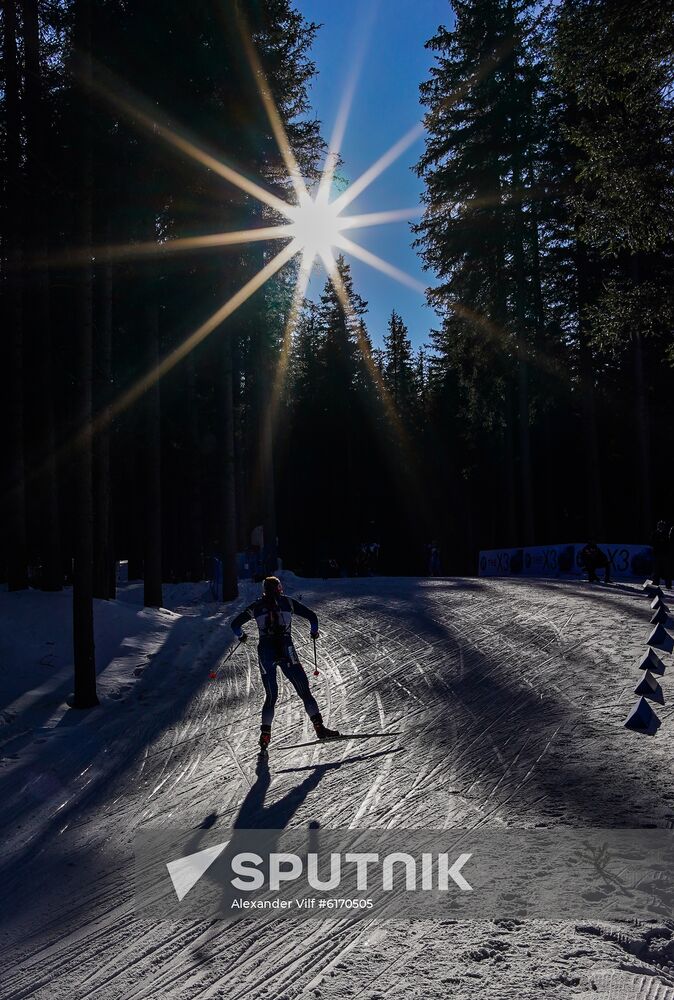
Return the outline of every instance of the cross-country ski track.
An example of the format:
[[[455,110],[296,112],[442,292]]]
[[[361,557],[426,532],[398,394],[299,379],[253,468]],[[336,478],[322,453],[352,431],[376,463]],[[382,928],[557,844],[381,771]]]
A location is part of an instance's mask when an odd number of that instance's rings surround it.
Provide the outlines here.
[[[648,1000],[674,1000],[674,920],[657,924],[529,920],[386,920],[340,916],[273,922],[251,917],[225,921],[156,922],[134,911],[132,845],[137,830],[170,825],[226,833],[233,827],[306,828],[312,822],[331,829],[671,826],[674,819],[673,714],[670,704],[657,709],[663,726],[652,740],[624,730],[648,630],[649,605],[638,584],[595,585],[551,580],[509,580],[381,578],[327,581],[302,580],[288,574],[285,588],[315,609],[320,619],[319,677],[313,678],[313,651],[303,622],[295,624],[295,640],[327,723],[345,732],[402,734],[380,739],[278,749],[314,739],[299,700],[286,682],[279,698],[267,771],[257,766],[256,746],[262,690],[252,641],[223,662],[233,643],[227,622],[258,590],[247,583],[234,605],[179,603],[140,671],[97,709],[80,715],[50,707],[8,713],[0,733],[0,801],[3,891],[0,990],[1,1000],[214,1000],[218,998],[420,998],[636,997]]]

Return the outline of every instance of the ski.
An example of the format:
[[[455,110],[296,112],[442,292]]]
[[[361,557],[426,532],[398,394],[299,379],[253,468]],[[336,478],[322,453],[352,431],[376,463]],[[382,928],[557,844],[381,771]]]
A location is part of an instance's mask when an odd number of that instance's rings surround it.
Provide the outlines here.
[[[339,736],[324,739],[289,745],[283,745],[275,747],[276,750],[283,750],[322,745],[327,745],[332,743],[353,740],[362,740],[376,738],[395,737],[403,734],[399,732],[383,733],[340,734]]]

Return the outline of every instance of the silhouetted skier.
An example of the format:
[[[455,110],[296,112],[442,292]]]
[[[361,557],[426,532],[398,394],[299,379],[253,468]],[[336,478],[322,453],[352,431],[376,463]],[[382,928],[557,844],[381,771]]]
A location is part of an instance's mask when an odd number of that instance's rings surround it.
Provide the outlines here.
[[[241,642],[246,641],[247,636],[242,627],[249,620],[255,620],[259,631],[258,655],[261,674],[266,696],[262,709],[260,746],[265,751],[271,741],[271,730],[278,693],[277,666],[281,669],[300,697],[315,729],[318,740],[336,738],[340,733],[325,727],[318,706],[310,690],[308,678],[300,662],[292,640],[291,632],[293,615],[298,615],[310,622],[312,639],[318,636],[318,620],[316,614],[300,602],[284,595],[281,582],[276,576],[268,576],[263,582],[263,595],[232,620],[231,627]]]

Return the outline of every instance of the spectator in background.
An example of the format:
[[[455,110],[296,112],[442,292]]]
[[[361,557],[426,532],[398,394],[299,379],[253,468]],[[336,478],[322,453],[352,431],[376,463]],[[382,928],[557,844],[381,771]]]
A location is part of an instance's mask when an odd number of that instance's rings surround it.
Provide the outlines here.
[[[361,543],[356,558],[357,576],[374,576],[378,558],[379,550],[379,543]]]
[[[439,576],[441,571],[440,560],[440,549],[437,541],[433,541],[428,547],[428,558],[429,556],[428,571],[430,576]]]
[[[658,586],[662,577],[666,588],[672,589],[672,548],[674,540],[674,528],[670,527],[664,520],[659,520],[652,538],[653,562],[653,583]]]
[[[610,583],[610,561],[605,553],[599,548],[595,542],[588,542],[583,548],[579,554],[579,562],[587,570],[589,582],[600,582],[597,573],[597,568],[603,568],[605,576],[604,583]]]
[[[340,565],[337,559],[330,557],[321,561],[322,567],[322,575],[323,579],[333,578],[337,578],[342,575]]]

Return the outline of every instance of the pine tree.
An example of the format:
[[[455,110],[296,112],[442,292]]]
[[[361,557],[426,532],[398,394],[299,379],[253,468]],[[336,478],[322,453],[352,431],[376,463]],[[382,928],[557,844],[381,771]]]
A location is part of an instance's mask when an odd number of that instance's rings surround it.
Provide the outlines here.
[[[54,406],[54,364],[50,304],[50,276],[45,261],[48,255],[47,230],[49,199],[45,184],[47,163],[45,139],[48,127],[48,112],[46,107],[41,60],[38,6],[37,0],[22,0],[26,74],[24,92],[26,147],[26,182],[31,223],[28,228],[29,252],[33,265],[27,272],[29,291],[26,314],[28,339],[38,369],[36,376],[41,386],[39,405],[39,447],[35,449],[42,472],[36,485],[39,497],[40,549],[42,569],[40,576],[41,586],[47,590],[60,590],[63,582],[57,473],[55,463],[56,438]]]
[[[433,335],[433,347],[446,364],[457,369],[464,392],[464,415],[486,430],[501,433],[504,488],[507,496],[505,534],[532,541],[533,528],[532,477],[529,434],[530,412],[528,361],[532,326],[528,284],[531,265],[524,210],[527,199],[524,162],[533,134],[529,107],[534,86],[522,39],[524,4],[516,8],[507,0],[456,3],[454,30],[441,29],[426,45],[437,55],[430,79],[421,86],[428,133],[426,148],[417,168],[425,183],[426,214],[417,231],[425,265],[434,271],[439,281],[428,296],[442,317],[442,328]],[[520,505],[524,514],[521,531],[515,525],[516,498],[514,474],[516,459],[520,470]],[[519,449],[515,448],[514,425],[519,426]]]
[[[100,426],[93,443],[94,527],[94,597],[107,600],[114,599],[116,594],[116,566],[114,551],[112,485],[113,481],[112,458],[112,429],[105,423]],[[96,313],[94,352],[94,409],[97,415],[103,414],[111,401],[114,384],[113,370],[114,282],[113,268],[109,260],[97,269],[98,298]],[[107,243],[111,243],[112,224],[109,214],[104,227]]]
[[[384,337],[383,375],[385,383],[397,411],[405,418],[410,418],[414,406],[415,390],[412,348],[408,330],[399,314],[393,309],[387,325],[387,332]]]
[[[596,257],[602,276],[595,298],[584,301],[584,317],[589,337],[597,347],[619,352],[631,351],[639,486],[639,522],[643,531],[650,530],[652,512],[649,401],[646,388],[652,374],[648,361],[664,354],[662,339],[670,331],[673,317],[671,231],[674,218],[673,157],[671,144],[672,108],[668,97],[672,52],[672,8],[667,3],[656,8],[646,3],[567,1],[560,10],[556,23],[555,70],[559,84],[568,94],[573,113],[567,118],[566,135],[576,167],[571,207],[583,270],[587,257]],[[662,338],[659,348],[648,343],[653,338]]]
[[[418,348],[414,357],[414,397],[416,402],[418,413],[418,420],[421,427],[425,425],[427,417],[427,353],[425,348],[422,346]]]
[[[89,263],[79,269],[76,290],[77,368],[76,379],[78,443],[74,464],[75,492],[75,519],[73,573],[73,620],[74,682],[73,707],[86,709],[97,704],[93,603],[93,572],[94,566],[93,533],[92,432],[93,333],[92,295],[93,283],[92,267]],[[76,233],[79,249],[90,256],[92,240],[93,184],[93,165],[90,103],[92,0],[75,0],[74,44],[77,55],[80,84],[76,99],[76,114],[80,137],[80,156],[78,176]]]
[[[360,346],[363,336],[362,320],[368,306],[355,291],[349,265],[341,255],[336,260],[336,272],[348,307],[346,311],[331,279],[326,282],[316,315],[319,333],[318,369],[316,383],[316,421],[310,430],[315,443],[309,447],[316,455],[312,464],[314,495],[319,503],[320,515],[316,530],[323,558],[337,557],[342,563],[349,560],[357,521],[357,499],[362,490],[361,467],[361,450],[363,446],[363,402],[361,390],[365,364]]]
[[[22,213],[20,75],[17,51],[17,13],[15,0],[3,0],[4,119],[4,144],[6,171],[4,188],[3,291],[5,319],[9,333],[6,342],[5,367],[7,410],[7,483],[6,522],[3,533],[6,542],[8,586],[10,590],[23,589],[28,585],[24,434],[24,408],[23,385],[24,376],[23,305],[21,273],[22,251],[21,219]]]
[[[291,287],[283,276],[278,276],[259,292],[238,318],[237,327],[245,343],[243,354],[246,366],[244,374],[247,450],[254,456],[247,479],[249,529],[259,523],[263,525],[268,572],[275,571],[277,557],[276,462],[277,414],[272,412],[276,368],[283,348],[285,321],[292,294]],[[323,148],[318,121],[309,115],[308,84],[317,70],[308,53],[318,26],[306,21],[288,0],[269,0],[253,8],[236,3],[238,28],[243,34],[243,51],[250,39],[262,74],[301,174],[308,177],[315,175],[318,157]],[[245,156],[248,168],[274,186],[283,197],[291,201],[293,192],[287,166],[257,91],[255,66],[240,73],[242,84],[249,89],[248,99],[251,110]],[[258,245],[247,253],[246,277],[252,277],[271,256]],[[269,222],[267,211],[255,205],[250,220],[253,226]]]
[[[340,296],[332,280],[328,279],[321,295],[318,316],[322,346],[320,357],[321,369],[322,404],[324,411],[340,421],[347,416],[349,402],[355,400],[361,355],[359,345],[362,332],[361,321],[367,310],[367,303],[354,291],[351,270],[343,255],[339,255],[336,261],[337,280],[343,291]],[[349,303],[346,312],[341,296]]]

